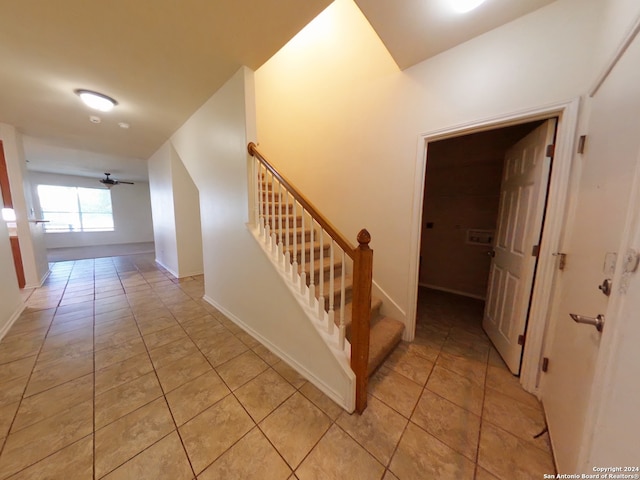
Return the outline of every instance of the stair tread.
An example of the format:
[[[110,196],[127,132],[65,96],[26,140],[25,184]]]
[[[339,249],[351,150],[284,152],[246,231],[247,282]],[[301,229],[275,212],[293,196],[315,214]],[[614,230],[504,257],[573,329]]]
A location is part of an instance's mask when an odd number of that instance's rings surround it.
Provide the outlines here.
[[[403,323],[393,318],[384,316],[377,319],[371,323],[368,368],[368,375],[371,375],[383,362],[389,354],[401,340],[405,327]]]

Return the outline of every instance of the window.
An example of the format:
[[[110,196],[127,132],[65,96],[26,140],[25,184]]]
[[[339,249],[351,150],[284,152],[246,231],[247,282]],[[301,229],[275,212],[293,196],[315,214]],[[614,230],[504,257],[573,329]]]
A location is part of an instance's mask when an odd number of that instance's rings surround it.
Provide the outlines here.
[[[38,185],[37,190],[44,219],[50,222],[45,224],[45,232],[80,232],[113,231],[114,227],[110,190],[103,189],[44,185]]]

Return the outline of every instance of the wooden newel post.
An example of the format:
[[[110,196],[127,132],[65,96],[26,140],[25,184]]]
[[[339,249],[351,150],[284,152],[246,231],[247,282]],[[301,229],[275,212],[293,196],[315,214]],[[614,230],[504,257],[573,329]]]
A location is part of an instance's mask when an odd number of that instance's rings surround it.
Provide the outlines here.
[[[359,246],[354,250],[353,293],[351,339],[351,367],[356,376],[356,411],[361,414],[367,406],[367,400],[368,367],[369,347],[369,338],[371,307],[371,295],[373,260],[373,251],[369,246],[371,237],[367,229],[362,229],[357,236]]]

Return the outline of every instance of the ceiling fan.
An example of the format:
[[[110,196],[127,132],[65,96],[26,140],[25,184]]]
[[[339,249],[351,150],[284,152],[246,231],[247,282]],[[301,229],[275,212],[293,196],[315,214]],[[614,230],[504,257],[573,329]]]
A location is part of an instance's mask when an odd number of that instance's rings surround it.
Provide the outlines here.
[[[118,181],[120,180],[110,178],[110,173],[105,172],[105,177],[106,178],[98,180],[109,189],[115,185],[122,184],[129,184],[133,185],[134,183],[133,182],[123,181]]]

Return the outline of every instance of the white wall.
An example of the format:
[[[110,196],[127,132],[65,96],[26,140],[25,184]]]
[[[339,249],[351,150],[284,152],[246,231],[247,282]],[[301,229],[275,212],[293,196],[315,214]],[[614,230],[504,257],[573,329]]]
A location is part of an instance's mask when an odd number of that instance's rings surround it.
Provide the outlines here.
[[[405,312],[410,310],[411,239],[415,187],[417,146],[420,134],[469,122],[577,97],[585,91],[592,77],[591,53],[600,5],[598,0],[561,0],[402,72],[397,67],[373,30],[352,0],[337,0],[286,46],[256,72],[256,99],[260,150],[272,161],[348,236],[354,239],[359,229],[365,227],[371,232],[374,252],[374,279]]]
[[[191,178],[182,161],[177,154],[172,159],[172,175],[174,198],[174,210],[175,216],[179,266],[179,276],[189,276],[203,273],[203,251],[199,191]]]
[[[26,163],[22,141],[22,137],[15,127],[7,124],[0,124],[0,139],[2,139],[10,184],[13,204],[17,219],[17,231],[23,263],[26,283],[25,288],[31,288],[40,286],[49,272],[44,235],[43,225],[28,221],[36,219],[34,202],[33,198],[29,173],[26,168]]]
[[[246,114],[252,110],[253,79],[250,71],[242,68],[171,137],[171,142],[198,188],[200,196],[201,221],[204,250],[205,298],[309,378],[338,402],[349,408],[347,399],[353,394],[353,376],[336,358],[310,322],[246,226],[248,220],[247,141],[254,138],[253,129],[254,119]]]
[[[200,223],[200,210],[198,190],[170,142],[166,142],[149,160],[148,165],[150,184],[156,257],[156,261],[165,267],[177,278],[203,273],[202,246],[202,235]]]
[[[173,158],[176,154],[170,142],[166,142],[153,156],[148,159],[148,165],[150,192],[156,260],[176,276],[178,276],[179,267],[177,238],[174,205],[173,188],[171,174],[171,166]]]
[[[111,188],[111,195],[114,223],[114,232],[87,232],[45,233],[44,237],[46,248],[76,247],[95,245],[103,245],[144,242],[149,242],[153,240],[153,234],[149,188],[148,182],[137,182],[133,185],[119,185]],[[103,188],[95,178],[37,172],[30,172],[34,198],[37,212],[41,212],[37,194],[37,186],[41,184],[47,185],[68,186],[92,188]]]
[[[0,340],[2,339],[23,308],[23,303],[21,299],[14,267],[13,258],[6,223],[0,219],[0,273],[0,308]]]

